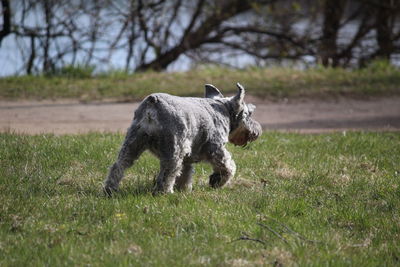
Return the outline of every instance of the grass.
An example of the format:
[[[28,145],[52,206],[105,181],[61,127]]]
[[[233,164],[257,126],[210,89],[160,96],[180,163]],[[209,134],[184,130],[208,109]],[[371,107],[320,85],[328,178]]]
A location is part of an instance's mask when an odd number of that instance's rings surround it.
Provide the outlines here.
[[[100,188],[108,167],[114,159],[124,136],[116,134],[96,134],[62,136],[44,135],[30,136],[11,134],[0,134],[0,266],[52,266],[75,265],[110,266],[120,265],[147,266],[185,266],[189,265],[236,266],[272,265],[277,266],[391,266],[400,265],[400,133],[361,133],[308,135],[268,132],[248,148],[229,147],[238,166],[238,172],[231,186],[214,191],[207,186],[207,178],[211,170],[207,165],[197,165],[194,191],[155,197],[151,195],[152,180],[158,171],[158,161],[146,153],[128,172],[121,186],[121,192],[113,198],[103,197]]]
[[[288,68],[251,68],[244,70],[236,70],[224,68],[212,67],[177,73],[163,73],[149,72],[130,75],[116,71],[107,74],[90,77],[85,71],[81,76],[74,74],[74,69],[67,71],[74,76],[63,75],[59,76],[27,76],[0,78],[0,99],[46,99],[75,98],[85,101],[99,100],[112,98],[121,101],[139,100],[151,93],[158,92],[164,92],[184,96],[198,96],[203,95],[205,83],[211,83],[217,86],[225,93],[231,93],[236,91],[235,83],[240,82],[247,88],[249,93],[274,100],[290,97],[315,97],[350,96],[362,97],[369,96],[400,95],[400,69],[389,65],[378,62],[366,68],[352,71],[338,68],[317,68],[304,71]],[[81,73],[79,69],[75,72]]]

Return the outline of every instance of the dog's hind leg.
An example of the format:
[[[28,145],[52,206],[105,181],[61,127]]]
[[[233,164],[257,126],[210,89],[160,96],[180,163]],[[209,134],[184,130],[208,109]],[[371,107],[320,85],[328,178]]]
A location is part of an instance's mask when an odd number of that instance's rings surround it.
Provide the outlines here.
[[[136,159],[138,159],[147,147],[147,135],[140,131],[140,126],[134,123],[129,129],[126,136],[119,153],[117,160],[110,168],[108,176],[104,183],[104,190],[106,194],[111,195],[113,191],[117,191],[119,184],[123,177],[125,169],[131,167]]]
[[[177,176],[178,178],[181,174],[183,162],[182,150],[178,144],[178,138],[174,134],[170,133],[164,133],[164,135],[160,137],[159,141],[160,147],[159,155],[160,163],[160,171],[157,177],[155,187],[153,193],[155,195],[162,193],[173,193],[173,189]]]
[[[165,193],[173,193],[173,189],[177,176],[179,176],[182,168],[182,161],[178,159],[178,160],[173,159],[175,160],[160,160],[160,171],[156,181],[156,185],[153,194],[155,195]]]

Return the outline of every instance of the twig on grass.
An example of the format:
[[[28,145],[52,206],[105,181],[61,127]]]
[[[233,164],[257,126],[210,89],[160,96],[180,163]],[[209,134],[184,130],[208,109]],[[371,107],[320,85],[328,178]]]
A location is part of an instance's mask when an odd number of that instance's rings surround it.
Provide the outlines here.
[[[260,223],[256,223],[260,226],[266,229],[275,235],[287,244],[290,245],[290,244],[285,238],[270,227],[268,225]]]
[[[311,240],[305,237],[299,233],[295,231],[290,228],[285,224],[281,222],[274,218],[270,217],[266,215],[263,215],[267,218],[274,221],[280,225],[289,232],[293,234],[300,239],[307,242],[312,243],[324,243],[323,241],[313,240]]]
[[[238,241],[242,241],[243,240],[248,241],[252,241],[260,243],[264,245],[265,246],[266,244],[267,243],[262,240],[254,238],[250,238],[246,233],[242,233],[243,235],[237,239],[231,241],[230,243]]]

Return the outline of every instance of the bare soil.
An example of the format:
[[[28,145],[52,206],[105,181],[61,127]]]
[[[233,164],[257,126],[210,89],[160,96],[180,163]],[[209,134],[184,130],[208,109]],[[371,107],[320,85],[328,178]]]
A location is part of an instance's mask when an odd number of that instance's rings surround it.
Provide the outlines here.
[[[358,99],[340,98],[332,100],[305,99],[289,100],[278,102],[272,102],[249,96],[246,101],[256,104],[257,108],[254,116],[262,125],[265,130],[291,131],[309,133],[352,130],[387,131],[400,131],[400,96],[368,99]],[[50,101],[0,101],[0,131],[33,134],[49,133],[60,134],[71,134],[93,132],[125,132],[131,122],[133,114],[139,103],[98,102],[82,103],[76,100]]]

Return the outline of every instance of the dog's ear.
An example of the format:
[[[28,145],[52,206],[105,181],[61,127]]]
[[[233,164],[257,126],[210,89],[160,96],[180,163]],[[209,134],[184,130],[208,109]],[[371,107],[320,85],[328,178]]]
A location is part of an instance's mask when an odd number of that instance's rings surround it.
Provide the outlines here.
[[[244,107],[244,102],[245,90],[243,86],[239,83],[237,83],[238,90],[237,94],[230,100],[232,101],[235,108],[236,112],[240,112]]]
[[[205,87],[205,98],[213,98],[211,99],[219,98],[223,98],[223,96],[219,90],[214,86],[210,84],[206,84]]]

